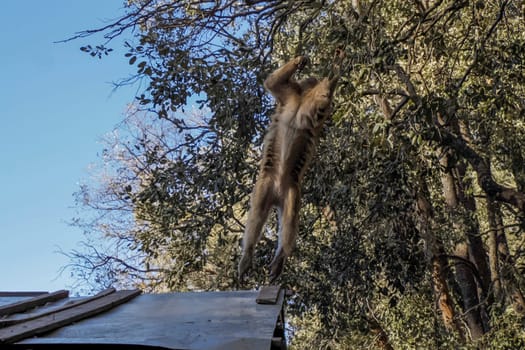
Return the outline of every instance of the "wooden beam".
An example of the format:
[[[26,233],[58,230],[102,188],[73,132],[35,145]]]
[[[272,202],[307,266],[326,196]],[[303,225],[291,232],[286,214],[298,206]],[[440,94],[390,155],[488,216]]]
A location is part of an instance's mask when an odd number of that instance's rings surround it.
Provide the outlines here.
[[[22,317],[18,317],[21,315],[14,315],[10,317],[0,318],[0,328],[10,326],[16,324],[25,322],[44,316],[60,311],[76,307],[77,306],[98,299],[115,292],[115,288],[109,288],[104,290],[93,296],[77,300],[71,301],[66,304],[58,306],[59,307],[49,309],[40,313],[33,314]]]
[[[0,343],[13,343],[28,337],[30,337],[54,330],[67,325],[103,312],[128,301],[140,294],[140,290],[125,290],[116,292],[95,300],[86,303],[73,308],[53,313],[49,315],[43,316],[27,322],[0,329]]]
[[[48,294],[48,292],[46,291],[0,291],[0,297],[32,297],[44,294]]]
[[[43,305],[49,302],[60,300],[68,297],[70,291],[64,290],[60,290],[55,292],[45,294],[28,299],[6,305],[0,306],[0,316],[2,316],[20,312],[24,312],[37,306]]]
[[[270,286],[263,286],[260,290],[258,295],[255,301],[259,304],[276,304],[279,294],[281,288],[280,285],[272,285]]]

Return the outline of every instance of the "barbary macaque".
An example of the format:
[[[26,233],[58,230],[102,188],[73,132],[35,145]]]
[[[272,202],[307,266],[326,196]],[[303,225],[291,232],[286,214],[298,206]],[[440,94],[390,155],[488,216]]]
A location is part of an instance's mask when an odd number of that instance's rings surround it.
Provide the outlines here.
[[[272,282],[281,274],[286,259],[293,250],[298,232],[298,223],[301,198],[301,186],[304,175],[314,154],[324,121],[331,115],[332,98],[340,74],[319,81],[313,77],[297,81],[293,77],[295,72],[304,68],[308,62],[307,57],[298,56],[270,74],[264,83],[264,87],[273,95],[277,103],[276,110],[264,139],[263,154],[257,179],[251,197],[251,204],[244,232],[242,256],[238,268],[240,280],[251,266],[255,247],[262,235],[262,230],[272,208],[276,206],[279,223],[279,234],[277,251],[270,265],[270,278]]]

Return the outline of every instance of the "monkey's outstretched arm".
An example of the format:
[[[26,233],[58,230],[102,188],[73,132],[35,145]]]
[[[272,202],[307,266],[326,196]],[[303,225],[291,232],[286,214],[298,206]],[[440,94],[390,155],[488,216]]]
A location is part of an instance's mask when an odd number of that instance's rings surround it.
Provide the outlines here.
[[[346,56],[345,52],[343,49],[339,48],[335,50],[334,57],[332,64],[332,69],[329,75],[330,85],[330,90],[332,94],[338,81],[341,76],[342,70],[342,65],[343,61]]]
[[[298,94],[298,92],[294,91],[294,87],[290,84],[290,80],[293,74],[298,70],[303,69],[308,62],[308,58],[304,56],[298,56],[293,59],[278,69],[268,76],[264,83],[264,87],[276,98],[279,103],[285,104],[290,94]]]

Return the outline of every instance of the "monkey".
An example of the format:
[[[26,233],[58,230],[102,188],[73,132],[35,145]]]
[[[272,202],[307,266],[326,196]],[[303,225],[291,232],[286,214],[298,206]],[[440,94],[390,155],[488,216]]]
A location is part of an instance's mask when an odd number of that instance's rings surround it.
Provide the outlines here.
[[[263,154],[258,174],[251,196],[250,205],[242,242],[242,255],[239,263],[238,270],[240,281],[251,266],[255,247],[262,236],[262,230],[272,208],[276,206],[278,218],[278,243],[275,255],[270,264],[270,282],[275,281],[282,271],[286,260],[292,253],[298,232],[298,224],[301,195],[301,186],[304,175],[314,154],[325,120],[331,115],[333,94],[340,74],[320,80],[311,77],[298,81],[293,78],[294,73],[303,69],[309,62],[307,56],[297,56],[269,75],[264,82],[264,87],[276,99],[276,110],[272,117],[263,141]]]

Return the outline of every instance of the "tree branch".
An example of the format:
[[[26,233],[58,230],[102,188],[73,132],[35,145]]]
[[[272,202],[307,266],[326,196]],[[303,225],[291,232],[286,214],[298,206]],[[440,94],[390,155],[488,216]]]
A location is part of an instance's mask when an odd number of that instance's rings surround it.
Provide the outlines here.
[[[422,134],[428,140],[434,141],[444,147],[449,147],[466,159],[473,168],[477,176],[477,181],[479,185],[488,196],[498,201],[510,204],[518,209],[521,213],[525,214],[525,195],[517,190],[500,185],[492,177],[490,167],[483,157],[478,154],[475,150],[468,145],[464,139],[445,130],[441,130]]]
[[[456,90],[459,90],[466,80],[477,63],[479,58],[479,54],[482,52],[485,47],[487,40],[491,37],[500,21],[502,20],[504,15],[505,9],[509,1],[510,0],[504,0],[501,5],[500,10],[496,19],[484,37],[479,48],[475,50],[474,54],[474,58],[472,62],[468,67],[463,76],[460,80],[456,86]]]

